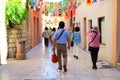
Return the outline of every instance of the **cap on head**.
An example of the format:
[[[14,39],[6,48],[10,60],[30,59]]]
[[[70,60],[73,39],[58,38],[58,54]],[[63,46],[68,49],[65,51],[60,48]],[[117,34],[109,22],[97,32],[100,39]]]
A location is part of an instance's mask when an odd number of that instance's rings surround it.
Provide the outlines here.
[[[94,30],[92,31],[97,31],[98,29],[97,25],[96,27],[95,25],[92,29]]]

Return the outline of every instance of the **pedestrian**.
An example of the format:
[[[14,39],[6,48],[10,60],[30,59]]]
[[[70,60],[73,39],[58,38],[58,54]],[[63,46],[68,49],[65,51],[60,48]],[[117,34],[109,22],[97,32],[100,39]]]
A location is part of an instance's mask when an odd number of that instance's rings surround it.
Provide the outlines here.
[[[50,32],[46,26],[42,34],[42,37],[44,37],[44,43],[46,47],[48,47],[50,36],[49,32],[50,34]]]
[[[64,30],[65,24],[63,21],[60,21],[59,24],[59,30],[56,31],[54,35],[54,40],[53,44],[54,42],[53,49],[55,53],[55,48],[57,48],[58,63],[58,69],[61,70],[62,70],[62,65],[65,73],[66,71],[67,73],[67,48],[70,49],[70,35],[69,30],[68,32],[65,28]]]
[[[70,27],[66,29],[69,31],[70,35],[70,41],[72,36],[72,31]]]
[[[89,49],[88,49],[90,52],[92,62],[93,66],[92,68],[95,69],[97,69],[97,65],[96,65],[98,57],[99,48],[100,44],[100,32],[97,26],[95,26],[90,29],[89,30],[87,33],[87,34],[90,39],[89,44],[88,42]]]
[[[53,45],[53,40],[54,34],[56,30],[56,28],[54,27],[51,32],[50,34],[51,36],[51,40],[50,40]]]
[[[79,27],[75,27],[75,29],[73,33],[73,44],[74,42],[73,50],[73,54],[74,58],[78,59],[78,54],[80,49],[81,41],[80,28]]]

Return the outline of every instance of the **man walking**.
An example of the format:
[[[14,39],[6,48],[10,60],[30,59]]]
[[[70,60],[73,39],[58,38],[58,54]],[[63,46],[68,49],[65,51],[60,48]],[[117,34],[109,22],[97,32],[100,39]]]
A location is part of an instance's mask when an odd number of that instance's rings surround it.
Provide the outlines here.
[[[61,70],[62,70],[62,65],[65,73],[66,71],[67,73],[67,46],[69,50],[70,48],[70,35],[69,31],[68,31],[64,29],[65,25],[66,24],[62,21],[60,22],[59,23],[59,27],[60,29],[55,32],[54,37],[53,44],[54,42],[53,49],[55,53],[55,48],[57,48],[58,64],[58,69]],[[62,64],[62,60],[61,55],[63,58],[63,62]]]

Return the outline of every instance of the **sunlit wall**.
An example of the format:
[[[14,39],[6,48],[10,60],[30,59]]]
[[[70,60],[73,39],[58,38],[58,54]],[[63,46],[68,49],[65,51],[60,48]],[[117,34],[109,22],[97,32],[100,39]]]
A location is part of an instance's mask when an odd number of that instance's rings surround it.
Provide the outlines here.
[[[6,33],[5,20],[5,6],[6,0],[1,0],[0,3],[1,7],[0,8],[1,12],[0,10],[0,54],[1,60],[1,64],[7,64],[7,59],[6,61],[7,55],[7,38]]]

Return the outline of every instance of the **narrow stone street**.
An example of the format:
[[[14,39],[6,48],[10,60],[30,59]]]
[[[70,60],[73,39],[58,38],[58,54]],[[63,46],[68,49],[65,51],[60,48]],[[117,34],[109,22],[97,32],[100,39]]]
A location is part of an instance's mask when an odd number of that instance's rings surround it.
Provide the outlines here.
[[[38,45],[29,51],[26,55],[26,59],[24,60],[22,60],[8,59],[8,64],[2,65],[0,67],[0,80],[120,80],[120,71],[117,69],[112,67],[107,63],[101,60],[98,60],[97,66],[98,64],[98,68],[97,70],[93,70],[92,68],[90,56],[88,53],[80,49],[79,58],[77,59],[74,58],[72,54],[72,47],[69,51],[68,49],[68,71],[66,72],[62,71],[64,70],[59,71],[57,68],[57,63],[55,64],[51,62],[52,48],[51,44],[47,49],[43,44],[44,43],[39,43]]]

